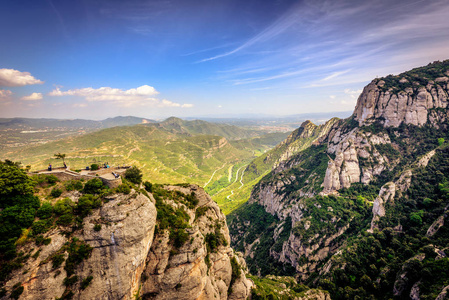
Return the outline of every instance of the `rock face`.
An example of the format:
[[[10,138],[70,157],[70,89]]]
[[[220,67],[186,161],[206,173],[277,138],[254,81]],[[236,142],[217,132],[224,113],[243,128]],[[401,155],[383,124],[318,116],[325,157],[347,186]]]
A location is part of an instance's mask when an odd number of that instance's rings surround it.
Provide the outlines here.
[[[178,249],[174,247],[168,230],[160,230],[154,233],[158,223],[155,201],[151,193],[147,195],[134,191],[129,195],[118,194],[107,197],[108,202],[84,218],[82,230],[77,230],[69,237],[56,228],[49,232],[44,236],[52,239],[50,243],[39,247],[31,243],[24,245],[20,251],[39,254],[34,259],[29,259],[23,267],[13,272],[10,280],[5,283],[6,290],[12,290],[15,283],[24,287],[20,299],[54,299],[70,292],[73,299],[134,299],[137,295],[149,299],[247,299],[253,283],[245,277],[246,264],[242,256],[235,252],[228,246],[230,240],[225,218],[218,207],[202,189],[197,186],[179,187],[169,185],[166,189],[194,195],[199,200],[198,205],[189,208],[180,202],[168,198],[161,200],[168,205],[177,209],[183,209],[190,216],[187,241]],[[66,245],[82,242],[92,247],[90,256],[77,265],[74,270],[77,280],[67,288],[65,283],[68,276],[63,264],[59,266],[52,265],[55,255],[62,254],[66,261],[69,255]],[[208,233],[219,231],[224,238],[224,243],[212,251],[207,248]],[[88,286],[81,287],[81,280],[91,278]],[[195,213],[200,208],[204,211],[203,215]],[[9,299],[7,295],[0,299]],[[100,231],[97,224],[101,224]]]
[[[358,100],[353,114],[349,119],[328,121],[319,137],[314,131],[318,129],[311,122],[305,122],[282,143],[278,147],[289,145],[291,151],[284,152],[280,159],[273,164],[273,169],[252,190],[246,211],[238,212],[230,225],[233,244],[243,252],[253,274],[263,269],[263,260],[257,252],[266,251],[276,263],[293,268],[296,275],[306,279],[316,271],[323,275],[332,268],[331,256],[336,256],[348,237],[361,222],[358,218],[372,222],[368,232],[372,232],[384,222],[379,222],[395,204],[395,200],[406,198],[413,177],[419,175],[436,153],[435,149],[443,149],[449,126],[449,79],[448,75],[449,61],[410,71],[403,74],[374,80],[364,89]],[[366,206],[362,216],[338,209],[345,205],[345,198]],[[427,236],[432,236],[446,223],[447,212],[440,216],[428,230]],[[248,217],[248,212],[253,212],[266,220],[264,231],[260,232],[261,223]],[[393,232],[400,233],[404,229],[401,221],[391,226]],[[419,297],[418,284],[413,290],[411,297]],[[260,205],[268,215],[275,216],[274,220],[260,212]],[[291,145],[308,145],[299,150]],[[326,203],[340,202],[330,208]],[[354,212],[356,207],[347,207],[348,211]],[[309,143],[312,136],[313,142]],[[344,264],[338,266],[344,268]]]
[[[359,121],[359,126],[370,124],[374,120],[382,119],[385,127],[397,127],[402,123],[422,126],[427,123],[430,109],[447,109],[449,100],[448,91],[447,77],[441,77],[434,81],[429,80],[426,87],[406,79],[400,83],[407,86],[398,91],[392,88],[388,89],[384,88],[387,83],[383,80],[375,80],[365,87],[362,93],[358,99],[354,114],[355,120]]]
[[[243,272],[233,276],[233,267],[231,261],[242,269],[246,269],[245,261],[240,257],[229,247],[230,239],[225,217],[215,202],[201,189],[196,188],[195,195],[199,201],[198,205],[205,213],[201,215],[195,214],[195,210],[184,208],[191,217],[189,224],[187,241],[180,249],[175,249],[169,242],[169,235],[166,231],[156,234],[154,243],[151,248],[144,273],[145,280],[142,285],[142,296],[153,299],[248,299],[252,282],[246,279]],[[205,239],[211,234],[217,234],[217,227],[226,242],[214,251],[208,250]],[[167,188],[187,194],[192,190],[185,188],[174,186]]]
[[[327,152],[336,157],[329,161],[324,180],[322,185],[323,189],[322,194],[330,194],[341,188],[349,188],[352,183],[359,182],[367,184],[376,176],[380,174],[387,168],[391,168],[392,163],[386,156],[381,154],[378,149],[383,145],[391,143],[389,136],[383,133],[375,134],[363,131],[358,128],[350,130],[342,126],[335,126],[329,133],[327,137]]]

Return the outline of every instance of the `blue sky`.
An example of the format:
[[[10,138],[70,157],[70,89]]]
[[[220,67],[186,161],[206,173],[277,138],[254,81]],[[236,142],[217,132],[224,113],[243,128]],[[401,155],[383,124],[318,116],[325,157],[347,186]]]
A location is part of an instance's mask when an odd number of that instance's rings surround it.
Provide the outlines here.
[[[353,111],[356,99],[364,86],[375,77],[399,73],[434,61],[449,59],[449,0],[423,1],[366,1],[362,0],[344,1],[319,0],[299,1],[212,0],[146,1],[69,0],[25,1],[2,1],[0,20],[2,43],[0,50],[0,117],[36,117],[101,119],[118,115],[133,115],[151,118],[198,116],[225,117],[240,114],[258,114],[285,115],[314,112]]]

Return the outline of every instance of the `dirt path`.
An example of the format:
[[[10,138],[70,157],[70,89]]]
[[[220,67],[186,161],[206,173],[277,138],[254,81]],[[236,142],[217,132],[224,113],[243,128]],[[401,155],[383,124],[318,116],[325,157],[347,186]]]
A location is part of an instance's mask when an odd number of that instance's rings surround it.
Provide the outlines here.
[[[210,183],[214,176],[216,172],[222,169],[226,164],[226,162],[223,166],[215,170],[211,176],[209,180],[203,187],[204,188]]]

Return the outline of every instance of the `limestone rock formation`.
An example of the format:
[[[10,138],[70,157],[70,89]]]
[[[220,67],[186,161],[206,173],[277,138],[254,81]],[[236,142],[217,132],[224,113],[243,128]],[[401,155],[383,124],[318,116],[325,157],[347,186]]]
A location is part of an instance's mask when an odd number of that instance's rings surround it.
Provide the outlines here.
[[[181,248],[177,249],[170,244],[169,233],[165,231],[158,233],[148,255],[146,267],[143,274],[145,279],[142,285],[142,296],[156,299],[248,299],[253,282],[246,279],[244,272],[233,273],[233,268],[245,269],[246,265],[242,257],[237,255],[229,246],[230,239],[225,217],[215,202],[201,189],[195,186],[195,195],[199,202],[198,206],[205,213],[199,214],[180,203],[177,203],[178,207],[183,207],[191,217],[189,223],[191,227],[187,229],[188,236],[187,241]],[[225,242],[214,250],[208,248],[208,240],[213,235],[222,235]],[[191,189],[170,185],[169,190],[190,194]]]
[[[422,126],[427,123],[430,109],[447,109],[449,100],[448,92],[447,77],[438,78],[434,81],[429,80],[426,86],[416,85],[408,81],[400,82],[408,87],[399,90],[391,88],[385,90],[385,80],[373,80],[369,85],[365,87],[362,93],[358,99],[354,114],[355,120],[359,122],[359,126],[370,124],[375,120],[382,119],[385,127],[397,127],[402,123]]]
[[[176,211],[180,210],[185,212],[189,219],[189,226],[186,230],[188,236],[180,247],[174,246],[169,227],[165,230],[158,230],[157,212],[153,195],[132,190],[131,195],[117,194],[107,196],[106,203],[83,219],[83,227],[68,234],[67,228],[61,227],[53,229],[45,234],[45,238],[50,239],[48,245],[35,245],[33,241],[21,247],[20,251],[33,254],[22,267],[12,273],[4,287],[8,292],[19,286],[24,287],[19,299],[54,299],[60,297],[70,297],[74,299],[133,299],[139,295],[147,299],[230,299],[234,300],[247,299],[250,294],[252,282],[246,278],[246,265],[244,259],[229,246],[230,240],[225,218],[216,203],[199,186],[167,186],[162,189],[168,193],[163,197],[158,199]],[[170,199],[170,195],[190,195],[191,199],[197,199],[197,205],[187,205],[175,199]],[[73,251],[83,249],[89,254],[83,259],[77,260]],[[216,239],[218,234],[224,240],[210,248],[211,239]],[[69,263],[73,264],[70,275],[67,267]],[[0,299],[10,299],[9,293]]]

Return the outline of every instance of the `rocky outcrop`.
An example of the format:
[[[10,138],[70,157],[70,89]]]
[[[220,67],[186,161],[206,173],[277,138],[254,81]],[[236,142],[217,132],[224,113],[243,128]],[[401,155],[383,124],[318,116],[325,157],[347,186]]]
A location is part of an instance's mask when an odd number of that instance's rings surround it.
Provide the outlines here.
[[[20,251],[35,255],[28,259],[23,267],[13,272],[11,279],[3,285],[7,291],[13,290],[15,285],[23,286],[23,291],[19,299],[54,299],[68,294],[74,299],[132,299],[139,296],[154,299],[248,299],[253,282],[246,278],[246,265],[243,257],[229,247],[230,240],[225,218],[216,203],[198,186],[181,187],[177,186],[169,186],[164,189],[195,197],[198,201],[197,205],[188,207],[181,202],[168,198],[162,200],[166,205],[185,211],[189,217],[188,237],[181,247],[175,247],[169,230],[156,230],[158,222],[155,201],[151,193],[146,195],[133,190],[130,195],[118,194],[107,196],[106,202],[84,219],[82,229],[76,230],[70,235],[64,228],[54,229],[46,234],[45,238],[51,239],[49,245],[37,246],[31,242],[21,247]],[[91,251],[88,257],[77,262],[74,267],[72,276],[66,272],[69,256],[76,245],[85,245]],[[224,239],[220,245],[212,250],[207,247],[211,233],[220,235]],[[60,255],[65,263],[55,265],[54,260]],[[196,213],[199,208],[203,213]],[[69,284],[69,277],[74,281]],[[8,299],[9,294],[1,299]]]
[[[439,294],[435,300],[443,300],[448,299],[449,295],[449,286],[445,286],[447,287],[444,287],[440,294]]]
[[[82,231],[75,233],[75,237],[86,242],[93,247],[90,258],[77,269],[76,276],[83,279],[89,276],[93,277],[89,287],[85,289],[74,289],[74,299],[131,299],[138,288],[138,283],[153,236],[154,227],[156,223],[156,210],[154,204],[146,197],[140,194],[133,198],[122,195],[116,195],[107,203],[84,220],[84,227]],[[61,252],[62,247],[71,240],[59,230],[53,230],[46,236],[52,240],[50,244],[41,248],[40,253],[36,260],[31,260],[21,269],[13,275],[11,280],[4,285],[8,288],[21,281],[24,289],[20,299],[53,299],[62,295],[65,291],[64,280],[67,276],[65,269],[52,267],[52,256],[56,253]],[[94,231],[94,226],[100,219],[103,224],[101,231]],[[28,244],[24,250],[32,249],[34,245]],[[68,254],[63,252],[66,259]]]
[[[373,216],[370,229],[368,231],[372,233],[375,227],[377,229],[377,223],[381,217],[385,216],[385,204],[394,202],[394,198],[398,192],[399,196],[409,188],[411,183],[412,171],[408,170],[401,174],[400,178],[395,182],[389,182],[382,186],[378,196],[376,198],[373,203]]]
[[[341,188],[349,188],[352,183],[360,182],[367,184],[376,176],[381,174],[385,169],[389,169],[393,167],[395,162],[389,160],[387,156],[381,154],[377,148],[383,145],[391,144],[390,138],[387,134],[383,133],[374,134],[370,132],[366,132],[357,128],[348,131],[345,127],[339,126],[332,129],[327,137],[328,143],[328,147],[327,151],[330,155],[334,155],[334,159],[330,158],[323,183],[323,189],[322,194],[326,195],[333,193]]]
[[[165,231],[156,234],[154,243],[151,248],[143,275],[144,279],[141,292],[143,296],[154,299],[248,299],[253,282],[246,279],[243,271],[236,275],[233,271],[233,265],[241,270],[246,269],[245,261],[229,247],[230,239],[225,217],[215,202],[202,190],[195,187],[195,196],[199,201],[198,205],[205,213],[200,215],[195,214],[195,210],[190,209],[183,204],[177,202],[178,208],[183,208],[191,216],[189,224],[191,227],[187,229],[188,236],[187,241],[181,248],[177,249],[170,243],[169,232]],[[206,236],[221,234],[226,242],[214,251],[208,250]],[[190,189],[171,185],[168,189],[188,194],[192,193]]]
[[[267,160],[269,160],[271,156],[277,155],[277,156],[273,165],[273,169],[277,168],[281,162],[286,161],[299,151],[300,151],[308,147],[314,143],[318,143],[319,139],[320,139],[327,135],[332,126],[340,120],[337,118],[332,118],[324,124],[320,125],[316,125],[308,120],[302,123],[300,127],[292,132],[288,137],[271,151],[267,156]]]
[[[449,101],[447,77],[441,77],[434,81],[429,80],[426,87],[406,79],[402,82],[406,87],[400,90],[396,90],[392,88],[385,88],[386,84],[386,80],[392,80],[388,78],[381,80],[373,80],[369,85],[365,87],[362,93],[358,99],[354,114],[355,120],[359,122],[359,126],[368,125],[375,120],[382,120],[384,127],[397,127],[402,123],[422,126],[428,122],[429,110],[434,109],[447,109]]]
[[[400,271],[394,284],[393,291],[394,296],[401,296],[406,289],[406,287],[410,284],[410,280],[409,275],[407,269],[408,268],[410,264],[414,263],[414,261],[418,261],[420,262],[424,260],[425,256],[426,255],[421,253],[406,261],[402,267],[402,270]],[[416,290],[416,286],[414,295],[415,295],[417,291],[419,296],[419,289]]]

